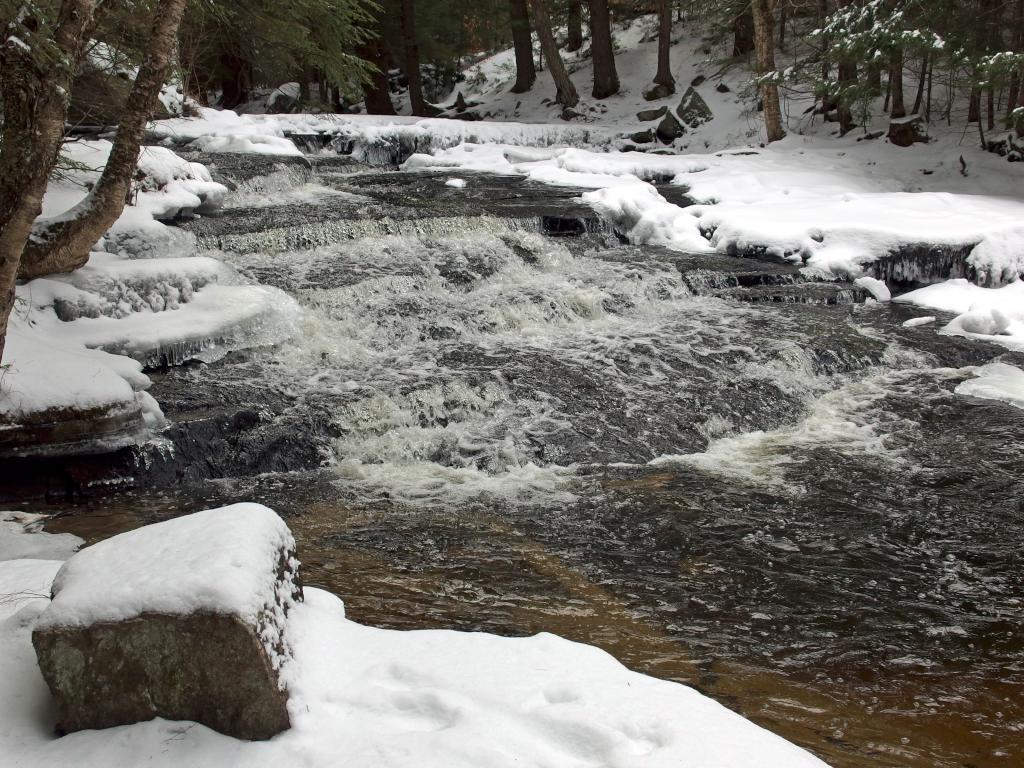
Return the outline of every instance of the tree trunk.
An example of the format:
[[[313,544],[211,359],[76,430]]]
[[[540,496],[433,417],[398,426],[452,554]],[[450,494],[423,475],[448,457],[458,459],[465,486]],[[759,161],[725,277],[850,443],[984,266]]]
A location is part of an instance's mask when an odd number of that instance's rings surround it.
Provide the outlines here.
[[[515,93],[522,93],[530,90],[536,79],[536,70],[533,57],[532,37],[530,27],[529,14],[526,0],[510,0],[510,15],[516,64],[516,81],[511,91]]]
[[[233,109],[248,100],[249,96],[248,89],[249,85],[248,70],[248,63],[238,56],[230,53],[223,53],[219,59],[224,72],[224,76],[221,82],[221,106],[226,109]]]
[[[895,118],[901,118],[907,116],[904,98],[903,77],[904,59],[902,49],[897,49],[891,54],[889,75],[891,94],[891,108],[890,117]]]
[[[658,0],[659,25],[657,74],[652,82],[668,87],[674,92],[675,81],[671,73],[670,58],[672,23],[671,4],[670,0]]]
[[[569,52],[574,52],[580,49],[583,43],[582,18],[582,9],[581,0],[569,0],[568,5],[568,13],[567,24],[568,28],[566,50]]]
[[[751,7],[748,3],[733,19],[733,57],[745,56],[755,50],[755,39],[754,22]]]
[[[187,0],[163,0],[155,7],[151,31],[144,57],[126,102],[109,157],[100,178],[85,200],[72,209],[70,217],[37,228],[23,254],[19,277],[28,278],[69,271],[81,266],[87,261],[90,249],[118,218],[123,210],[136,169],[142,139],[170,65],[179,25]]]
[[[1016,103],[1016,109],[1021,111],[1017,112],[1016,122],[1016,133],[1019,138],[1024,138],[1024,70],[1020,70],[1018,78],[1019,85]]]
[[[328,84],[324,72],[318,68],[316,72],[318,91],[318,100],[325,108],[329,101]]]
[[[422,84],[420,68],[418,43],[416,36],[416,30],[414,0],[401,0],[401,26],[405,59],[404,69],[408,82],[408,90],[410,99],[412,114],[419,116],[427,116],[426,108],[422,93]]]
[[[981,106],[980,91],[975,85],[970,92],[969,106],[967,122],[969,123],[980,122],[980,108]]]
[[[760,79],[759,89],[762,101],[768,143],[782,139],[785,135],[782,123],[778,86],[774,76],[775,70],[773,21],[774,0],[753,0],[751,4],[755,34],[755,43],[757,63],[757,74]]]
[[[922,58],[920,75],[919,76],[913,109],[913,114],[920,114],[924,97],[929,67],[930,56],[927,51]]]
[[[618,93],[620,85],[616,70],[610,24],[610,18],[607,0],[587,0],[590,12],[591,42],[594,81],[592,95],[596,99],[602,99]]]
[[[535,28],[539,37],[542,51],[548,62],[548,69],[554,81],[556,88],[556,100],[565,107],[573,107],[577,105],[579,100],[578,95],[558,51],[552,30],[550,20],[544,0],[531,0]]]
[[[36,61],[34,43],[39,42],[39,19],[27,14],[12,22],[5,30],[7,37],[0,45],[0,93],[4,108],[4,127],[0,148],[0,357],[2,361],[8,322],[14,304],[16,280],[24,249],[41,206],[49,176],[56,164],[62,139],[73,77],[79,67],[85,46],[95,22],[96,0],[65,0],[61,5],[51,41],[56,57]],[[27,48],[14,43],[15,39],[28,44]]]
[[[371,74],[369,83],[364,86],[364,101],[367,114],[384,115],[396,115],[390,93],[387,73],[388,69],[388,61],[386,51],[379,35],[359,45],[358,51],[359,57],[373,64],[374,70]]]
[[[849,59],[845,59],[839,62],[837,75],[841,93],[838,108],[840,128],[840,133],[844,135],[854,128],[854,122],[849,93],[849,89],[856,85],[857,79],[857,67],[855,61]]]

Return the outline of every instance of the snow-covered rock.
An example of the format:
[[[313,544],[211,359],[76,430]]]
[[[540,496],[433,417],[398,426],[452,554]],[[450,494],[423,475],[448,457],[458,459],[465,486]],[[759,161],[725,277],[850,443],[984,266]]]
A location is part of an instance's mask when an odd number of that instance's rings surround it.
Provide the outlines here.
[[[236,504],[151,525],[110,538],[74,554],[54,577],[51,602],[35,623],[32,638],[41,671],[59,705],[58,729],[65,732],[122,725],[160,717],[195,720],[226,734],[248,739],[267,739],[289,727],[286,689],[279,675],[291,652],[285,632],[287,614],[301,598],[294,539],[285,523],[271,510],[258,504]]]

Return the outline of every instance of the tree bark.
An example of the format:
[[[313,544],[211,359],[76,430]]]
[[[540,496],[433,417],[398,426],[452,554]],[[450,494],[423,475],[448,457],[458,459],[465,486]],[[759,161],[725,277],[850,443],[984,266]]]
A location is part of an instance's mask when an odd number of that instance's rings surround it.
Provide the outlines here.
[[[536,69],[533,58],[533,48],[528,9],[526,0],[509,0],[509,6],[516,66],[516,81],[511,91],[515,93],[522,93],[531,89],[536,79]]]
[[[383,115],[392,115],[396,114],[390,95],[387,73],[388,69],[388,59],[381,38],[377,36],[363,43],[358,50],[360,57],[373,65],[374,69],[371,75],[369,83],[364,86],[364,103],[368,114]]]
[[[755,34],[754,34],[757,63],[757,74],[760,80],[759,85],[768,143],[779,140],[785,136],[782,121],[778,87],[774,77],[775,69],[773,20],[774,0],[753,0],[751,4]]]
[[[913,114],[920,114],[922,106],[926,85],[930,57],[927,51],[922,58],[920,75],[919,76],[913,109]]]
[[[857,79],[857,66],[855,60],[845,59],[839,62],[837,74],[840,91],[838,110],[840,129],[840,133],[844,135],[854,128],[854,122],[849,93],[849,89],[856,85]]]
[[[670,0],[658,0],[659,25],[658,48],[658,57],[657,72],[653,82],[670,88],[674,93],[675,82],[671,73],[670,58],[672,23],[671,5]]]
[[[577,92],[574,86],[557,49],[550,20],[544,0],[531,0],[531,8],[533,12],[534,25],[540,40],[542,51],[548,62],[547,66],[556,87],[556,100],[565,107],[573,107],[577,105],[579,100]]]
[[[419,52],[416,32],[414,0],[401,0],[401,26],[405,59],[405,73],[407,78],[412,114],[419,116],[426,116],[426,109],[422,91],[422,82],[420,70]]]
[[[233,109],[248,100],[250,79],[248,75],[249,63],[238,56],[231,53],[225,53],[221,55],[220,60],[224,73],[221,83],[221,106],[227,109]]]
[[[896,49],[892,54],[890,60],[890,71],[889,78],[890,82],[891,104],[890,117],[895,118],[901,118],[906,116],[906,111],[904,97],[903,79],[904,59],[902,49]]]
[[[582,7],[581,0],[569,0],[568,7],[567,28],[568,26],[566,50],[571,53],[577,51],[583,46],[582,15]]]
[[[29,14],[20,15],[7,26],[4,43],[0,43],[0,92],[4,107],[4,127],[0,149],[0,357],[2,361],[8,322],[14,304],[16,280],[24,248],[31,233],[34,220],[39,214],[48,179],[57,162],[66,119],[72,82],[95,22],[96,0],[64,0],[60,8],[49,49],[37,61],[36,43],[44,43],[39,20]]]
[[[618,93],[620,85],[616,70],[610,24],[610,18],[607,0],[588,0],[590,15],[592,60],[594,80],[592,94],[595,99],[602,99]]]
[[[37,226],[23,254],[19,277],[28,278],[70,271],[83,265],[88,259],[90,249],[118,218],[123,210],[136,169],[142,138],[170,66],[178,28],[187,0],[162,0],[155,8],[151,31],[144,57],[126,102],[109,157],[100,178],[87,197],[70,212],[70,216],[57,222]]]

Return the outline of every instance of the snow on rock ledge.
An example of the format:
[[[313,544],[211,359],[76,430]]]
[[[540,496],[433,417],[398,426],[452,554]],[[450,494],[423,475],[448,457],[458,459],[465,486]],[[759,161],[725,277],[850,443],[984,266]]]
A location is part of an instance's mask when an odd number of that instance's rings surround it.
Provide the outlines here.
[[[197,721],[228,735],[246,739],[267,739],[288,728],[287,693],[279,674],[291,651],[284,632],[288,613],[302,597],[294,540],[286,524],[272,510],[257,504],[237,504],[159,523],[116,536],[80,551],[64,564],[53,581],[52,601],[36,622],[32,637],[41,671],[58,704],[60,729],[65,732],[127,724],[159,717]]]

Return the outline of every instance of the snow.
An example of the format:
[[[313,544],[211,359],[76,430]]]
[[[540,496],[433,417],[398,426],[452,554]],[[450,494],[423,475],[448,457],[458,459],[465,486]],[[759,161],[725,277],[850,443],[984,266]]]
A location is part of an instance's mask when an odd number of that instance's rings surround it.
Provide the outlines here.
[[[100,242],[85,266],[71,273],[32,280],[18,286],[0,377],[0,418],[9,429],[51,410],[83,411],[101,409],[128,415],[136,413],[150,430],[162,429],[165,421],[157,403],[144,391],[150,384],[140,365],[176,364],[197,356],[209,360],[233,349],[283,342],[294,333],[299,310],[295,301],[278,289],[247,284],[233,269],[212,258],[192,257],[195,241],[183,231],[158,221],[191,212],[219,208],[228,189],[212,180],[205,166],[186,161],[165,147],[144,147],[140,152],[134,199]],[[71,215],[77,206],[88,205],[88,186],[97,180],[112,147],[108,141],[77,141],[66,144],[64,153],[80,166],[48,184],[41,222]],[[145,441],[151,433],[141,431],[118,440]]]
[[[908,328],[917,327],[933,323],[937,320],[935,316],[922,316],[905,321],[902,325]]]
[[[53,335],[32,332],[15,320],[8,329],[5,354],[6,368],[0,376],[0,421],[15,424],[52,410],[71,409],[82,411],[102,410],[127,413],[137,411],[151,428],[163,427],[164,419],[157,403],[144,391],[151,382],[141,371],[142,366],[133,360],[86,348]]]
[[[868,276],[863,276],[855,280],[854,284],[867,290],[876,301],[885,302],[891,300],[891,293],[884,281]]]
[[[968,260],[995,284],[1011,279],[1024,267],[1024,242],[1020,223],[1024,218],[1024,201],[992,195],[900,191],[901,181],[890,176],[877,176],[875,166],[830,149],[775,147],[747,152],[661,156],[630,152],[598,152],[569,148],[524,151],[512,145],[463,145],[413,156],[404,164],[406,169],[432,168],[522,175],[541,183],[594,189],[582,197],[634,243],[658,244],[690,252],[715,251],[724,253],[761,250],[777,258],[801,264],[810,276],[855,278],[863,274],[865,266],[903,247],[924,244],[960,246],[971,251]],[[668,202],[649,181],[667,180],[699,204],[683,207]]]
[[[964,279],[954,279],[928,286],[899,296],[894,301],[957,314],[955,318],[942,328],[941,333],[962,336],[993,342],[1015,350],[1024,349],[1024,280],[1019,280],[998,288],[987,288],[971,283]]]
[[[261,535],[264,542],[289,539],[286,526],[271,511],[257,505],[237,505],[226,510],[212,510],[121,535],[135,537],[112,558],[104,542],[83,550],[65,564],[51,560],[0,561],[0,594],[13,597],[0,602],[0,749],[6,758],[23,767],[71,764],[90,767],[213,765],[279,766],[344,764],[380,768],[403,768],[413,763],[429,768],[548,766],[735,768],[811,768],[825,763],[687,687],[631,672],[604,651],[546,634],[521,639],[441,630],[399,632],[363,626],[345,618],[343,602],[327,592],[307,587],[304,601],[290,608],[287,630],[293,653],[281,671],[289,688],[292,728],[268,742],[244,742],[217,733],[201,725],[160,719],[99,731],[82,731],[58,738],[52,732],[53,713],[48,690],[37,667],[30,639],[32,629],[64,613],[65,618],[127,616],[139,608],[138,591],[176,611],[199,603],[248,611],[254,602],[231,591],[252,572],[227,565],[238,557],[251,566],[271,553],[268,546],[249,546]],[[198,568],[212,568],[226,580],[222,594],[192,594]],[[228,554],[202,540],[212,523],[217,539],[242,540]],[[194,520],[197,529],[185,535],[172,524]],[[47,606],[51,579],[57,598]],[[202,551],[181,547],[186,538]]]
[[[1000,362],[993,362],[974,369],[972,373],[975,378],[969,379],[957,386],[955,392],[959,395],[1000,401],[1024,410],[1024,371],[1015,366]]]
[[[0,512],[0,562],[25,558],[56,559],[63,560],[74,554],[83,543],[82,539],[71,534],[53,534],[40,530],[39,525],[47,516],[22,512]],[[0,589],[0,597],[4,593]]]
[[[279,602],[277,575],[281,552],[294,549],[294,540],[286,524],[275,512],[260,504],[242,503],[200,512],[129,531],[81,550],[65,563],[53,580],[53,599],[36,624],[39,628],[80,627],[96,623],[123,621],[148,613],[186,615],[202,611],[234,615],[255,626],[261,614]]]
[[[459,178],[450,178],[446,180],[445,185],[450,187],[459,188],[464,188],[466,185],[466,180]]]

